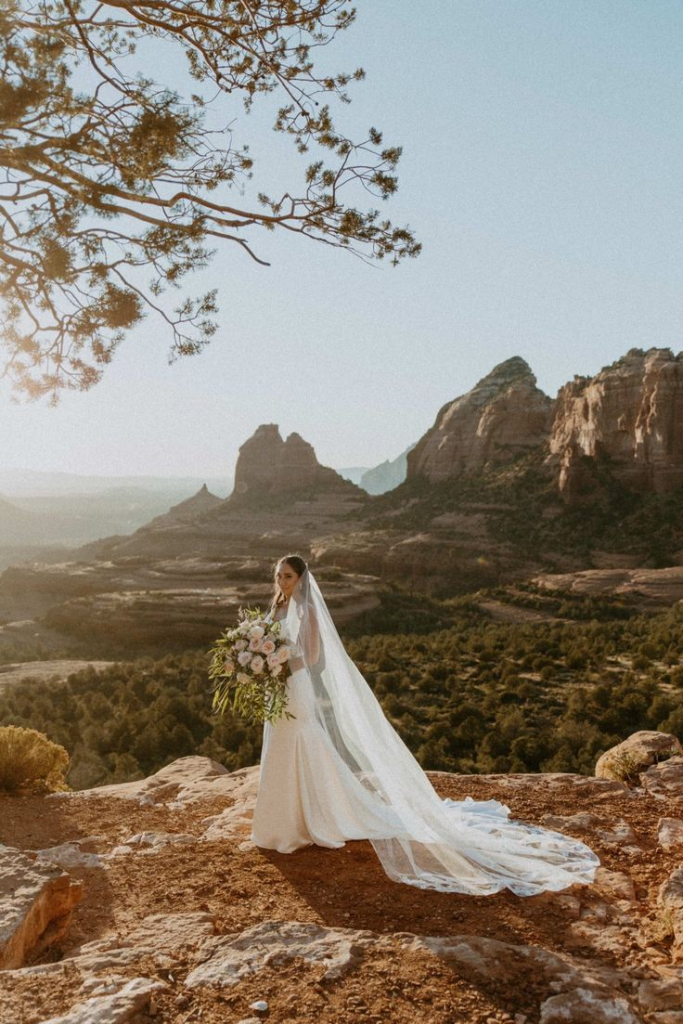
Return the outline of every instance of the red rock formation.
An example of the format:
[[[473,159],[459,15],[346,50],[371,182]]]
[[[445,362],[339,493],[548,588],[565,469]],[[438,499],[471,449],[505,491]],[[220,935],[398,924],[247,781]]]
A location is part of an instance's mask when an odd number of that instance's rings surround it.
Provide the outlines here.
[[[361,489],[332,469],[321,465],[318,461],[312,446],[297,433],[291,433],[284,442],[276,424],[269,424],[258,427],[255,433],[240,447],[235,473],[235,488],[228,502],[252,497],[273,496],[295,492],[338,492],[345,495],[353,494],[361,498],[366,496]]]
[[[646,351],[634,350],[592,378],[578,377],[560,389],[550,443],[549,465],[559,466],[559,488],[569,500],[581,500],[595,487],[594,472],[597,466],[606,465],[617,480],[639,490],[662,492],[676,488],[683,483],[683,352],[674,357],[670,349],[653,349]]]
[[[505,461],[546,441],[550,430],[554,402],[536,387],[536,379],[527,363],[521,357],[513,357],[497,366],[469,392],[444,406],[439,412],[433,427],[426,433],[408,455],[408,477],[423,475],[434,481],[477,471],[489,464]]]

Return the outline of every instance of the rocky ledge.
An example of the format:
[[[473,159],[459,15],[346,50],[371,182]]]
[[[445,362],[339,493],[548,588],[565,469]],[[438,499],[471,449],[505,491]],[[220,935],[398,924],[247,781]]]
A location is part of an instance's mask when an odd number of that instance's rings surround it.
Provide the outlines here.
[[[217,1023],[261,1020],[390,1024],[680,1024],[683,1019],[683,873],[677,853],[683,828],[683,756],[667,757],[642,734],[629,748],[644,770],[631,787],[618,780],[565,774],[490,776],[429,775],[442,797],[503,800],[516,817],[581,837],[597,851],[602,863],[594,885],[525,899],[506,893],[477,898],[419,890],[389,881],[368,842],[350,842],[340,851],[311,847],[288,856],[258,849],[248,840],[259,767],[230,772],[206,758],[186,757],[141,781],[52,796],[1,797],[0,897],[1,919],[0,1020],[15,1024],[145,1021]]]

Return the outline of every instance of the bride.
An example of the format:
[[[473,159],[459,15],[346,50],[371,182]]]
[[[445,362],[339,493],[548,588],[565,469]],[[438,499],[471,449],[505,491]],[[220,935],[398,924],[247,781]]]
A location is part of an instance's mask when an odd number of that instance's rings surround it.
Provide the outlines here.
[[[599,860],[589,847],[572,837],[509,819],[509,809],[497,801],[456,801],[440,798],[423,770],[388,721],[372,691],[344,648],[314,576],[299,555],[287,555],[280,560],[275,571],[275,594],[269,614],[289,639],[292,652],[287,710],[296,717],[264,724],[259,787],[251,838],[257,846],[287,853],[312,844],[330,848],[341,848],[347,840],[369,839],[389,878],[425,889],[480,895],[490,894],[506,888],[525,896],[592,882]]]

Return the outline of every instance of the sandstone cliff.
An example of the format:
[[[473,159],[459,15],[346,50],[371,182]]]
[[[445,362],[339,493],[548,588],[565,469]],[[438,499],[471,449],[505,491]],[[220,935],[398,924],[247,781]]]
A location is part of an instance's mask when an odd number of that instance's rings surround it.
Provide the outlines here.
[[[536,385],[536,379],[527,363],[521,357],[513,357],[497,366],[469,392],[444,406],[439,412],[433,426],[420,440],[408,455],[408,478],[423,475],[433,482],[479,471],[485,466],[506,460],[543,444],[549,434],[554,404]]]
[[[593,491],[593,475],[585,457],[606,467],[614,478],[634,489],[659,492],[671,490],[683,484],[683,353],[674,356],[670,349],[653,348],[645,352],[635,349],[591,379],[578,377],[560,389],[550,441],[549,465],[559,468],[558,486],[569,498],[576,499]]]

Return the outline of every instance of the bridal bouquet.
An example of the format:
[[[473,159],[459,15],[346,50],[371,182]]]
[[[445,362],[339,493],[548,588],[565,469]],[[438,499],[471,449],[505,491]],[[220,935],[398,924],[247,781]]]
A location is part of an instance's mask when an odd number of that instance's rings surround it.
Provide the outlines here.
[[[281,717],[294,718],[286,709],[287,701],[286,681],[290,673],[289,664],[291,649],[280,630],[280,623],[266,620],[258,609],[240,610],[241,619],[235,628],[225,631],[211,649],[209,676],[213,681],[213,710],[223,714],[229,706],[243,717],[257,723],[273,722]]]

